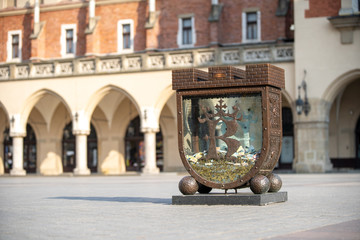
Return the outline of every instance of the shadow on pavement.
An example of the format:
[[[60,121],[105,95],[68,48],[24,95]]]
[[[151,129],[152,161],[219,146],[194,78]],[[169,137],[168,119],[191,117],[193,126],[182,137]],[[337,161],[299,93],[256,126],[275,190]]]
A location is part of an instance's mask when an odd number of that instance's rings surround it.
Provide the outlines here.
[[[160,204],[171,205],[172,201],[169,197],[169,199],[165,198],[158,198],[138,197],[77,197],[65,196],[62,196],[58,197],[52,197],[47,199],[55,199],[74,200],[93,201],[99,201],[118,202],[124,202],[143,203],[149,203]]]

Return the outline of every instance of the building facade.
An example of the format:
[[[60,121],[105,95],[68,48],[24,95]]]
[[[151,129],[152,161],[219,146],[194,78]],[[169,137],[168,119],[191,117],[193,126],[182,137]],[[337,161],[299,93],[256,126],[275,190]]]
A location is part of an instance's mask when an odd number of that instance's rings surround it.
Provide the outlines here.
[[[356,167],[360,156],[360,98],[360,55],[359,2],[354,0],[293,0],[250,1],[214,0],[170,1],[162,0],[108,0],[70,1],[48,0],[0,0],[0,174],[23,175],[27,173],[36,173],[46,175],[58,175],[68,172],[85,175],[95,172],[103,174],[120,174],[130,171],[141,171],[145,173],[156,173],[160,171],[184,171],[178,152],[177,139],[176,104],[171,84],[171,69],[195,67],[206,70],[210,66],[232,65],[244,69],[246,64],[261,63],[270,63],[285,69],[285,88],[283,92],[283,149],[278,168],[291,168],[298,172],[324,172],[339,167]],[[301,105],[305,111],[297,110]]]

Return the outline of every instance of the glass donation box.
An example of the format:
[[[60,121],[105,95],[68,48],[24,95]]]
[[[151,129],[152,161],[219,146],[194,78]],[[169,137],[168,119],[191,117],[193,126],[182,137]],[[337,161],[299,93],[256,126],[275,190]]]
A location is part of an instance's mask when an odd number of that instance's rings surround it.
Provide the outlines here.
[[[228,190],[249,186],[254,193],[264,193],[268,191],[278,191],[281,186],[281,179],[272,172],[279,158],[281,147],[282,134],[281,111],[281,88],[284,88],[284,70],[269,64],[248,64],[245,71],[231,66],[219,67],[210,67],[207,72],[192,68],[190,69],[173,70],[172,75],[173,90],[176,90],[178,122],[178,136],[179,152],[184,166],[191,176],[183,178],[178,185],[182,194],[207,193],[213,188]]]

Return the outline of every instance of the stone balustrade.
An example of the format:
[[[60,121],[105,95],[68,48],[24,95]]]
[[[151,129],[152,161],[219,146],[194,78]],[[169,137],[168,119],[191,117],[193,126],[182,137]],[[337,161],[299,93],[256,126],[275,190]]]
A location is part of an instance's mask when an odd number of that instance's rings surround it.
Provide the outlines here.
[[[164,51],[128,54],[124,55],[88,56],[70,59],[66,59],[46,60],[37,62],[5,63],[0,63],[0,81],[9,80],[19,80],[75,76],[101,74],[107,74],[127,72],[153,71],[179,68],[186,67],[193,67],[195,68],[202,67],[228,65],[241,65],[253,63],[264,63],[291,62],[294,60],[293,49],[293,43],[284,43],[278,44],[272,43],[268,44],[244,45],[240,45],[229,47],[188,49],[184,50]]]

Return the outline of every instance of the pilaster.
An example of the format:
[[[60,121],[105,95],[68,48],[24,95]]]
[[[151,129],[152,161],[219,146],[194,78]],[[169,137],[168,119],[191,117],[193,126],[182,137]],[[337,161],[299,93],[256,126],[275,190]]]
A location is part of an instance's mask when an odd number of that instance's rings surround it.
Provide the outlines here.
[[[298,173],[322,173],[332,170],[332,165],[329,156],[329,123],[325,108],[326,110],[326,105],[325,101],[317,99],[309,99],[311,106],[311,111],[308,116],[300,115],[294,125],[295,135],[297,140],[295,142],[295,159],[293,165],[294,170]]]

